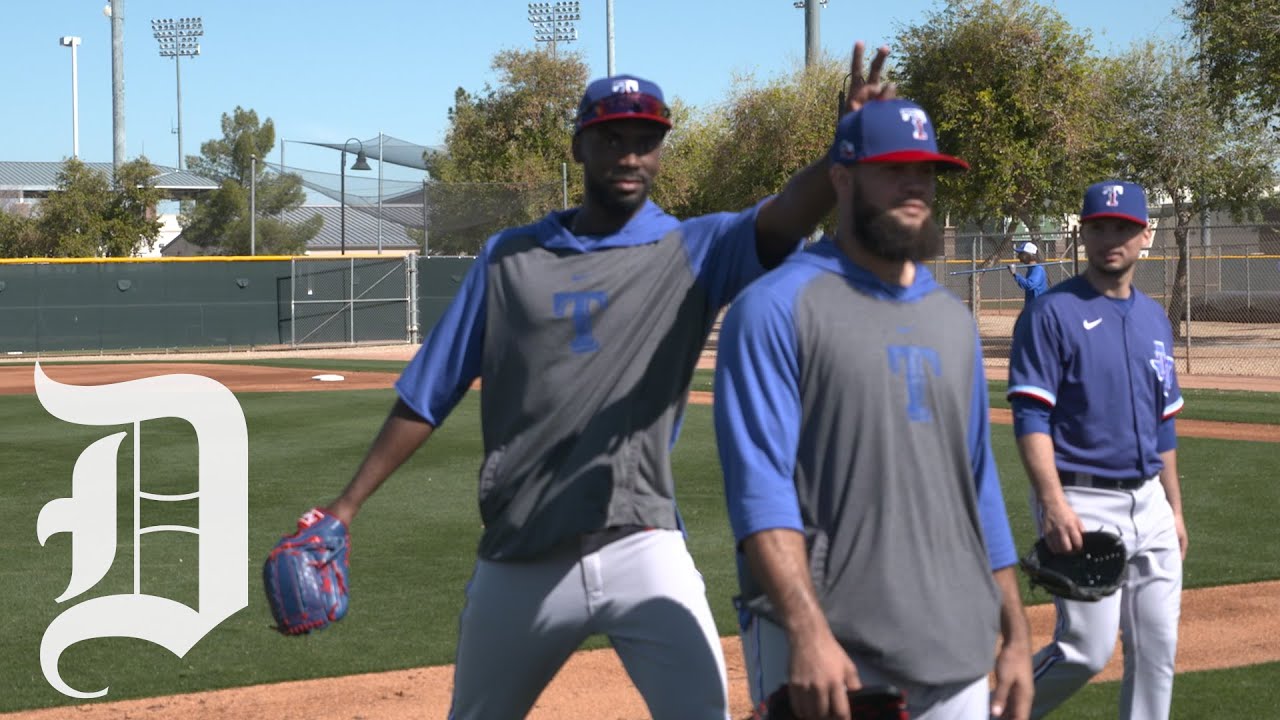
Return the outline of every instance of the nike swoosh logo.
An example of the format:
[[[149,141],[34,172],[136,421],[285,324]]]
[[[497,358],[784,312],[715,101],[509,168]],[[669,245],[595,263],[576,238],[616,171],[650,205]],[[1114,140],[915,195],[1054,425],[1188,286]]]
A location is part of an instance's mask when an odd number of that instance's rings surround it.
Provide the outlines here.
[[[1102,317],[1092,321],[1087,320],[1083,321],[1083,325],[1086,330],[1090,330],[1098,326],[1102,321]]]

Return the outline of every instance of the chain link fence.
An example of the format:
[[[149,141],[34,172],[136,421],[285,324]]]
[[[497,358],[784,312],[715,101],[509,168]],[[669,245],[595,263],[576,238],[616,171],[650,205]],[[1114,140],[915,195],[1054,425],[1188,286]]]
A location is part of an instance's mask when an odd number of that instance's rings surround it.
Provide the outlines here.
[[[279,307],[290,331],[289,345],[295,348],[301,345],[328,345],[408,341],[413,334],[416,255],[403,257],[374,258],[354,257],[331,259],[298,258],[290,261],[289,305]]]
[[[1178,370],[1184,374],[1280,376],[1280,237],[1273,226],[1245,225],[1189,228],[1186,273],[1181,279],[1182,292],[1177,291],[1179,256],[1172,228],[1158,228],[1152,246],[1138,262],[1133,284],[1165,307],[1175,328]],[[931,261],[930,268],[937,279],[972,308],[977,319],[989,365],[1006,366],[1014,323],[1024,304],[1024,293],[1005,268],[1015,261],[1012,246],[1030,239],[1038,244],[1050,286],[1084,271],[1086,261],[1071,232],[1006,237],[960,236],[948,240],[948,255]]]

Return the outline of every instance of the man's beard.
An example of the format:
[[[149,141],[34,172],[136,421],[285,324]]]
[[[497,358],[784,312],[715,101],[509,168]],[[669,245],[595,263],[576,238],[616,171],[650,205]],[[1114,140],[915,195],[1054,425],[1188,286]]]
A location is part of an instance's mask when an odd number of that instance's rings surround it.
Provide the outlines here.
[[[629,196],[620,196],[613,191],[607,179],[602,181],[587,175],[585,179],[585,192],[594,203],[612,214],[625,215],[630,215],[643,205],[647,199],[651,186],[651,180],[641,175],[636,176],[643,184],[642,192]]]
[[[855,187],[854,201],[852,211],[852,226],[857,244],[874,256],[891,261],[908,261],[917,262],[935,257],[940,254],[942,246],[942,235],[931,214],[916,229],[903,225],[886,210],[880,210],[865,203]]]

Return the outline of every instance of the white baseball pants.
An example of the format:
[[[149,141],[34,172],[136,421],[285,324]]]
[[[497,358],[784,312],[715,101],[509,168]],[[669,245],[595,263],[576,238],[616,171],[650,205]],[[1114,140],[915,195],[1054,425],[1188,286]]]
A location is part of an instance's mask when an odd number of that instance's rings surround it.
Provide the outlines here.
[[[681,532],[672,530],[648,530],[629,535],[585,556],[571,550],[531,562],[493,562],[479,559],[466,591],[466,603],[461,616],[451,718],[461,720],[524,718],[559,669],[590,634],[606,634],[656,720],[725,720],[729,717],[725,661],[700,574],[695,568]]]
[[[1057,619],[1053,641],[1034,656],[1035,690],[1032,718],[1042,718],[1082,687],[1107,664],[1115,648],[1118,629],[1125,658],[1119,712],[1121,720],[1159,720],[1170,715],[1182,582],[1182,561],[1172,511],[1159,479],[1151,479],[1133,491],[1064,486],[1067,499],[1087,530],[1111,530],[1121,534],[1128,554],[1127,576],[1119,592],[1095,603],[1056,599]],[[1033,494],[1033,513],[1038,529],[1042,514]]]
[[[905,683],[889,679],[867,660],[851,655],[863,686],[890,684],[902,691],[907,702],[909,716],[914,720],[990,720],[990,694],[986,675],[971,682],[936,686]],[[790,647],[784,630],[770,620],[753,615],[741,634],[745,667],[753,705],[759,714],[767,697],[789,679]],[[995,651],[993,647],[992,662],[994,667]]]

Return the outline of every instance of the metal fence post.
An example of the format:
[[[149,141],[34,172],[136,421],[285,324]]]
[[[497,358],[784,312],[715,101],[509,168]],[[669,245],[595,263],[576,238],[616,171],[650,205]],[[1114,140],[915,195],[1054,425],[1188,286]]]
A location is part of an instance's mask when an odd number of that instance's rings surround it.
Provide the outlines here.
[[[976,272],[977,268],[977,244],[978,240],[977,236],[971,236],[970,269],[973,271],[970,276],[970,308],[976,322],[978,314],[977,290],[979,273]]]
[[[417,314],[417,284],[416,280],[417,272],[417,265],[419,257],[416,253],[411,253],[405,256],[405,269],[407,289],[406,318],[406,329],[408,342],[415,345],[418,341]]]
[[[1223,289],[1222,280],[1222,261],[1223,249],[1220,245],[1215,247],[1217,258],[1216,269],[1217,273],[1216,282],[1216,288],[1219,292]]]
[[[257,157],[255,153],[251,157],[251,180],[250,203],[250,256],[256,256],[256,189]]]
[[[429,215],[427,191],[428,191],[428,181],[424,179],[422,182],[422,197],[423,241],[423,257],[429,254]]]
[[[354,315],[355,300],[354,283],[354,258],[348,258],[349,268],[349,295],[348,299],[349,325],[349,342],[354,345],[356,341]]]
[[[1251,277],[1250,272],[1251,258],[1247,251],[1244,257],[1246,296],[1246,311],[1252,310],[1251,285]]]
[[[297,345],[296,340],[296,293],[295,289],[296,283],[296,258],[290,258],[290,313],[289,317],[290,329],[290,342],[291,348],[296,349]]]
[[[1080,274],[1080,228],[1077,224],[1075,228],[1071,228],[1071,277]]]
[[[1187,253],[1188,265],[1184,280],[1185,310],[1185,328],[1184,337],[1186,353],[1186,367],[1188,376],[1192,374],[1192,343],[1191,339],[1192,333],[1191,300],[1191,281],[1192,269],[1191,262],[1193,258],[1192,250],[1188,246]],[[1206,269],[1206,284],[1207,282],[1207,266]]]

